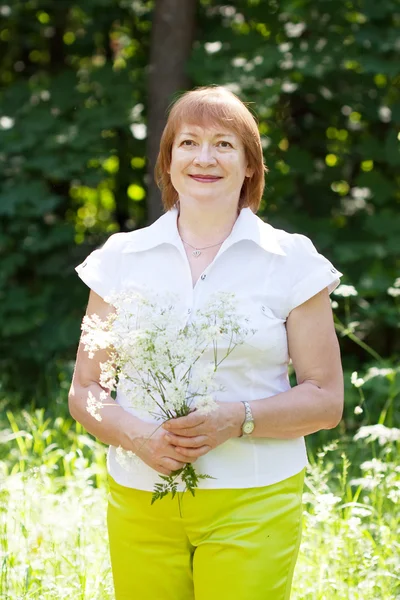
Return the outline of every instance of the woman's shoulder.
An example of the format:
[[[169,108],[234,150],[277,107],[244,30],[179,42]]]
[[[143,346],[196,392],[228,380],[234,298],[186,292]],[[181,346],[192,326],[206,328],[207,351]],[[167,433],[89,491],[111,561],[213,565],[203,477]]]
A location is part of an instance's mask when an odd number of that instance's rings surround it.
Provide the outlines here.
[[[299,233],[294,233],[275,227],[269,223],[263,221],[262,226],[265,230],[266,234],[273,237],[287,256],[299,253],[304,253],[315,252],[316,248],[310,238],[303,234]]]
[[[152,235],[151,230],[152,226],[149,226],[140,228],[133,231],[125,232],[117,232],[109,236],[101,248],[107,251],[122,252],[120,253],[128,252],[147,241]]]

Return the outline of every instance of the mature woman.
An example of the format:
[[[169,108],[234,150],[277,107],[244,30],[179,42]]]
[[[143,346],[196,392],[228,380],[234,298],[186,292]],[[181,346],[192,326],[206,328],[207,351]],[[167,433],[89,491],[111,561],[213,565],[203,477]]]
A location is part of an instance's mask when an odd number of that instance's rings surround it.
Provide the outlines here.
[[[220,87],[206,87],[186,93],[173,105],[162,137],[156,172],[166,213],[151,226],[133,232],[113,234],[101,249],[94,251],[76,271],[91,289],[87,312],[105,318],[113,308],[104,300],[110,291],[133,287],[178,293],[182,322],[188,322],[216,290],[233,291],[256,332],[249,342],[237,347],[216,372],[224,391],[217,394],[218,409],[206,415],[196,411],[166,423],[149,439],[156,427],[153,420],[140,418],[121,395],[107,401],[101,410],[102,421],[95,421],[85,409],[89,390],[97,399],[104,390],[99,383],[100,363],[106,361],[106,351],[99,351],[91,361],[80,344],[69,400],[70,414],[103,443],[109,444],[108,463],[110,489],[108,523],[112,568],[117,600],[288,600],[301,537],[303,480],[307,463],[304,435],[338,426],[343,410],[343,385],[340,356],[328,294],[338,285],[340,274],[315,248],[307,237],[276,229],[256,216],[264,186],[265,169],[259,132],[252,114],[235,95]],[[196,462],[196,472],[212,475],[213,479],[202,479],[194,497],[185,491],[181,515],[176,497],[149,504],[159,474],[168,474],[189,462]],[[127,472],[116,459],[116,447],[134,452],[139,458]],[[291,389],[288,378],[289,358],[293,363],[298,385]]]

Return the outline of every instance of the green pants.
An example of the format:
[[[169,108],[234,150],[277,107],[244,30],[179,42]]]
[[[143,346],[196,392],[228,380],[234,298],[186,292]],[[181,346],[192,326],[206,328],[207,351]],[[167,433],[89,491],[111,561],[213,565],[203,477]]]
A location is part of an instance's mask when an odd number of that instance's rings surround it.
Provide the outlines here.
[[[173,499],[169,496],[150,504],[152,492],[133,489],[119,485],[109,476],[110,491],[107,518],[112,568],[116,600],[288,600],[301,539],[302,513],[302,496],[305,468],[300,473],[276,484],[246,489],[211,489],[197,490],[194,498],[186,491],[183,495],[180,512],[177,496]]]

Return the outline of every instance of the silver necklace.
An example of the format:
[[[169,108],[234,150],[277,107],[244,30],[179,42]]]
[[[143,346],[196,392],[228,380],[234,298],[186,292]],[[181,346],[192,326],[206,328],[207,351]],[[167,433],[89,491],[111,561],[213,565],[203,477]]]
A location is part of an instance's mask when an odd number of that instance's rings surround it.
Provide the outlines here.
[[[197,248],[193,246],[181,238],[183,242],[191,248],[193,249],[192,251],[192,255],[196,258],[200,256],[201,255],[203,250],[221,245],[225,240],[219,243],[201,248]]]

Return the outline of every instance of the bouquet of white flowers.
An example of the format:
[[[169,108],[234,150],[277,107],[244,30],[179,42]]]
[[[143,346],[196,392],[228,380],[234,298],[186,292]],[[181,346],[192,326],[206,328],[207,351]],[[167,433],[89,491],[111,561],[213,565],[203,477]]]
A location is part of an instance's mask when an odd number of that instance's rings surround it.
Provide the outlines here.
[[[117,389],[128,399],[131,406],[163,422],[169,419],[188,415],[194,409],[206,414],[218,408],[212,394],[223,389],[215,382],[215,375],[219,366],[239,344],[243,344],[249,334],[254,334],[256,330],[248,329],[248,318],[238,313],[234,294],[225,292],[215,294],[205,308],[196,312],[187,322],[177,308],[179,299],[175,296],[146,293],[146,297],[128,290],[119,294],[114,294],[105,300],[116,309],[103,321],[95,314],[84,317],[82,324],[82,342],[91,359],[97,350],[106,348],[110,359],[100,365],[101,371],[100,384],[103,389],[98,401],[90,391],[86,408],[95,419],[102,420],[99,411],[110,392]],[[193,495],[199,479],[210,478],[209,474],[197,474],[192,464],[188,463],[183,467],[167,476],[159,474],[163,481],[155,486],[151,503],[171,492],[175,495],[179,478]],[[118,447],[117,453],[123,460],[125,451]]]

